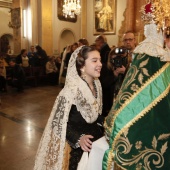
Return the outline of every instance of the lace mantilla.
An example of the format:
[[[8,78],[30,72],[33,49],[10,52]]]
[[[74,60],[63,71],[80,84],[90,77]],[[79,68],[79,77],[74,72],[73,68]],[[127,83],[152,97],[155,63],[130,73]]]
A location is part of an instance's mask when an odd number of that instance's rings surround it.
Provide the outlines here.
[[[162,32],[160,30],[158,33],[156,24],[152,23],[153,24],[149,24],[145,25],[144,30],[144,34],[146,38],[144,41],[143,41],[135,48],[134,53],[144,54],[144,53],[154,57],[159,57],[164,56],[166,52],[165,51],[163,48],[163,41],[164,41]]]
[[[72,104],[76,105],[77,109],[81,114],[84,119],[89,123],[93,123],[98,118],[98,114],[102,114],[102,100],[101,102],[102,94],[101,87],[100,83],[98,79],[94,80],[97,90],[97,99],[93,96],[91,91],[87,85],[79,76],[77,72],[75,64],[77,55],[78,55],[79,51],[82,47],[78,47],[72,55],[69,62],[65,86],[57,97],[55,102],[50,116],[40,142],[36,157],[35,165],[33,170],[61,170],[62,168],[65,143],[67,123],[69,114]]]

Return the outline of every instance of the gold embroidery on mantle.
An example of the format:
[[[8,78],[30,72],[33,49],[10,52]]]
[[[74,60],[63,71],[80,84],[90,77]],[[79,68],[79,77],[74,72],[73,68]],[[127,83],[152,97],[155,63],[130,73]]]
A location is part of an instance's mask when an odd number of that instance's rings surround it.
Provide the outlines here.
[[[130,127],[131,126],[140,119],[147,113],[159,102],[166,96],[168,95],[170,89],[170,85],[169,85],[162,94],[158,97],[140,113],[132,120],[128,123],[119,131],[115,137],[115,138],[112,144],[112,152],[115,148],[115,146],[117,142],[123,133],[129,129]],[[167,68],[170,64],[170,63],[167,63],[159,70],[146,82],[145,83],[141,88],[139,88],[137,92],[136,92],[127,100],[125,102],[115,113],[111,123],[109,127],[107,125],[105,121],[105,128],[107,128],[110,132],[111,134],[111,131],[114,126],[114,122],[117,116],[132,100],[147,86]],[[163,135],[165,136],[160,136],[158,139],[162,137],[162,138],[169,137],[169,135]],[[138,166],[140,167],[139,164]]]
[[[136,97],[140,92],[144,89],[157,77],[170,65],[170,63],[167,63],[152,76],[151,77],[148,81],[146,81],[144,85],[138,89],[138,91],[136,92],[127,99],[118,110],[116,110],[115,114],[114,112],[114,117],[112,119],[110,126],[107,125],[105,121],[105,123],[104,125],[106,129],[108,129],[111,134],[112,129],[114,126],[114,122],[119,113]],[[148,112],[159,102],[168,94],[170,89],[170,84],[165,91],[157,98],[146,108],[140,113],[132,120],[123,128],[120,130],[116,136],[114,141],[116,141],[125,130],[131,126],[137,121],[140,119]],[[113,142],[112,147],[113,148],[114,148],[115,142]]]
[[[128,123],[120,130],[116,136],[112,145],[112,147],[113,149],[116,141],[125,130],[131,126],[140,119],[147,113],[155,106],[156,106],[158,102],[159,102],[166,96],[167,96],[170,90],[170,83],[169,85],[161,95],[159,96],[143,110],[133,119]],[[170,65],[170,63],[166,63],[161,69],[148,80],[149,81],[145,83],[145,85],[140,88],[138,92],[133,95],[131,99],[126,101],[124,106],[124,107],[129,104],[130,103],[132,99],[136,97],[140,91],[141,91],[157,77]],[[121,109],[120,107],[120,111],[123,110],[123,106]],[[119,112],[118,111],[116,116],[117,116]]]
[[[116,144],[115,153],[116,157],[120,164],[121,169],[122,168],[121,165],[126,166],[131,166],[134,164],[136,164],[136,170],[140,170],[143,168],[147,170],[152,170],[150,166],[150,163],[152,163],[155,167],[155,168],[159,168],[163,167],[164,163],[164,159],[163,155],[166,151],[168,147],[167,148],[167,143],[169,142],[165,142],[161,147],[159,151],[158,150],[157,145],[159,141],[160,140],[164,140],[170,137],[170,134],[163,134],[158,137],[158,140],[154,135],[152,142],[152,148],[150,148],[144,147],[142,146],[142,142],[140,141],[135,142],[139,144],[140,144],[140,148],[135,148],[140,151],[138,152],[140,154],[136,155],[132,155],[132,158],[130,159],[126,159],[122,158],[122,154],[128,154],[131,150],[133,145],[131,144],[130,143],[127,137],[123,134],[117,141]],[[152,156],[156,156],[157,158],[158,159],[153,159],[152,162],[150,162],[151,155]],[[142,147],[145,149],[141,151],[139,150],[143,148]],[[140,160],[143,160],[143,165],[142,163]]]
[[[139,75],[138,78],[138,82],[139,80],[140,84],[143,84],[143,78],[144,76],[143,75],[147,76],[151,76],[148,74],[148,70],[145,68],[143,67],[145,66],[149,63],[148,62],[149,59],[146,60],[141,62],[139,66],[140,71],[141,70]]]
[[[117,105],[116,104],[118,101],[121,106],[124,103],[121,101],[125,101],[133,95],[129,92],[123,92],[122,89],[124,89],[128,88],[128,85],[129,87],[131,83],[131,91],[132,89],[133,93],[135,90],[136,92],[138,88],[139,89],[138,85],[134,84],[132,84],[133,81],[135,81],[135,78],[139,71],[140,69],[141,71],[141,73],[139,75],[138,80],[140,83],[140,84],[144,83],[142,82],[143,78],[143,75],[150,76],[148,73],[148,70],[145,68],[143,67],[145,66],[149,63],[148,62],[149,59],[144,60],[146,61],[141,62],[138,68],[136,66],[132,65],[129,72],[126,75],[126,80],[129,80],[121,86],[124,88],[121,88],[117,99],[114,103],[113,105]],[[146,54],[138,54],[136,57],[138,60],[144,58]]]
[[[141,75],[143,78],[143,74],[147,76],[149,76],[148,71],[144,66],[145,66],[149,63],[148,62],[149,59],[144,60],[146,61],[141,62],[138,68],[136,66],[132,65],[130,69],[132,71],[127,72],[126,77],[126,78],[128,81],[121,86],[123,87],[121,88],[117,99],[113,104],[113,109],[117,103],[118,101],[120,105],[123,105],[118,110],[114,110],[112,111],[116,114],[115,115],[120,111],[122,107],[127,105],[122,103],[124,102],[120,102],[122,101],[127,101],[134,95],[134,97],[138,94],[133,94],[129,92],[122,92],[122,89],[126,89],[127,89],[129,85],[130,86],[131,83],[131,90],[134,92],[138,93],[138,88],[140,91],[140,88],[135,84],[136,83],[132,84],[135,79],[135,78],[141,68],[141,73],[139,75],[138,79],[141,84],[143,83],[142,80],[144,79],[139,80]],[[137,57],[137,59],[141,59],[145,57],[146,54],[139,54],[135,57]],[[116,118],[116,116],[112,119],[111,125],[112,125],[111,127],[115,126],[114,125],[114,122]],[[105,123],[105,127],[109,130],[111,134],[111,128],[109,128]]]
[[[108,157],[108,162],[107,160],[108,165],[108,169],[111,170],[113,167],[113,163],[114,155],[112,151],[110,151]]]

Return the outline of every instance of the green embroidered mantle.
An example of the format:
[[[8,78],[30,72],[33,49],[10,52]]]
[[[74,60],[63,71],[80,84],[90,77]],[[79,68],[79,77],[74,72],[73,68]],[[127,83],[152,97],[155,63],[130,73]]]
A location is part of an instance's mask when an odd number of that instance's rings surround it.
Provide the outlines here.
[[[117,99],[112,108],[106,120],[105,124],[106,134],[109,139],[109,149],[105,153],[103,161],[103,170],[110,170],[113,160],[123,169],[136,170],[151,170],[156,169],[167,170],[170,166],[170,159],[168,155],[170,155],[170,92],[169,94],[170,86],[170,64],[168,63],[161,62],[159,58],[154,57],[144,54],[136,54],[135,59],[125,78]]]

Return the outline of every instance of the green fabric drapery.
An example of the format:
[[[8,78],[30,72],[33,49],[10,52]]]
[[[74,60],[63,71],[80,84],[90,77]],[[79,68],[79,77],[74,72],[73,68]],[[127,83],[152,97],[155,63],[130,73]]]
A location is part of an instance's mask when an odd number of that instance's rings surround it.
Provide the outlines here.
[[[109,138],[109,149],[105,153],[103,161],[103,170],[110,169],[113,159],[116,163],[119,166],[123,169],[135,170],[136,169],[168,169],[170,166],[170,160],[168,157],[168,153],[170,156],[170,128],[169,124],[170,120],[170,96],[169,92],[170,86],[170,67],[169,63],[161,62],[159,58],[154,57],[144,54],[136,54],[135,59],[133,63],[126,76],[121,89],[118,96],[119,97],[114,104],[107,118],[105,123],[106,133]]]

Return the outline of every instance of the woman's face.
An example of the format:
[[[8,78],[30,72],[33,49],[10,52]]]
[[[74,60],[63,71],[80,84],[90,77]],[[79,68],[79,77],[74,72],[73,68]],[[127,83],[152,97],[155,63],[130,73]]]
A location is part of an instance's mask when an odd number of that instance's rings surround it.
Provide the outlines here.
[[[25,50],[22,56],[26,57],[27,55],[27,51]]]
[[[73,53],[78,47],[77,45],[73,45],[72,48]]]
[[[89,80],[91,79],[98,78],[100,75],[101,67],[102,69],[101,59],[100,55],[98,51],[92,51],[88,53],[88,57],[85,61],[85,65],[82,69],[84,70],[84,73]]]

